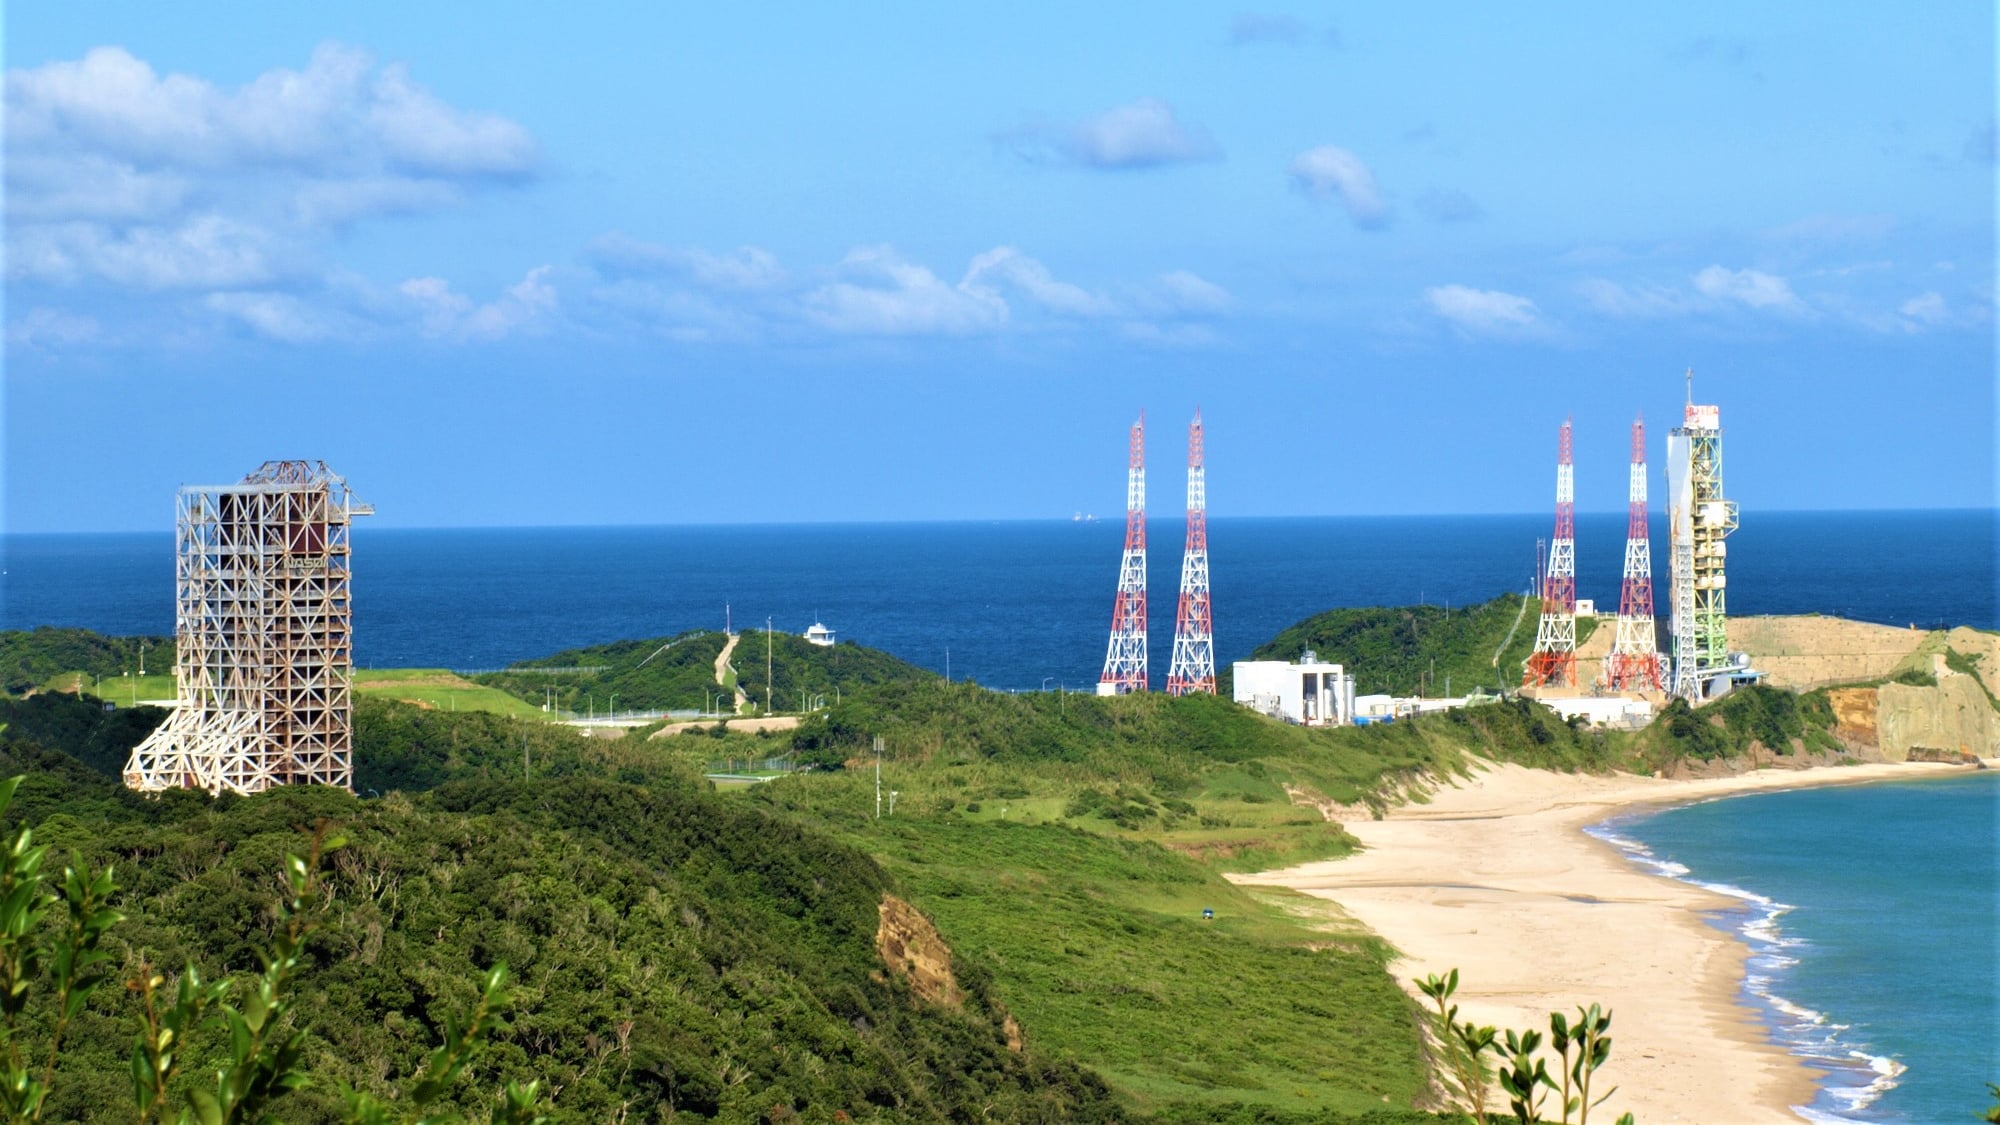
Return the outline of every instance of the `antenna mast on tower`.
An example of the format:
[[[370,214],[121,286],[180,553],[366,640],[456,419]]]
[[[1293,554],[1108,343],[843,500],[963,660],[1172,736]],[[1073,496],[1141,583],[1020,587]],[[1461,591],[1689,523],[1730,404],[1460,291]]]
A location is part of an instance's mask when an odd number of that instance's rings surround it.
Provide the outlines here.
[[[1198,410],[1189,431],[1187,525],[1177,619],[1167,686],[1168,694],[1216,693],[1205,505],[1205,475],[1202,419]]]
[[[1524,668],[1523,686],[1575,686],[1575,611],[1574,478],[1571,421],[1566,419],[1559,431],[1556,516],[1545,578],[1541,585],[1541,612],[1534,649]]]
[[[1099,696],[1147,691],[1147,615],[1144,443],[1144,412],[1130,430],[1129,448],[1126,534],[1106,660],[1098,687]]]
[[[1606,680],[1614,691],[1664,691],[1663,659],[1657,648],[1649,537],[1644,426],[1642,418],[1634,420],[1632,431],[1628,529],[1620,607],[1613,646],[1607,662]]]

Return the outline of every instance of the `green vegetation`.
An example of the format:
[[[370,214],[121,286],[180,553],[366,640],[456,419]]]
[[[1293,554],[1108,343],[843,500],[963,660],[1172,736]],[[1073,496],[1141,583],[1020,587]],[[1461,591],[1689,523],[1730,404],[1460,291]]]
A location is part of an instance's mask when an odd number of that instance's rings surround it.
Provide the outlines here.
[[[1489,1122],[1487,1103],[1495,1083],[1508,1103],[1514,1120],[1521,1125],[1552,1121],[1544,1114],[1550,1094],[1556,1094],[1561,1125],[1587,1125],[1589,1113],[1610,1096],[1610,1091],[1592,1099],[1593,1080],[1612,1054],[1611,1013],[1594,1004],[1578,1008],[1574,1022],[1559,1012],[1549,1014],[1549,1043],[1556,1055],[1557,1075],[1548,1074],[1548,1058],[1541,1053],[1542,1033],[1536,1029],[1502,1031],[1457,1019],[1458,1007],[1450,1002],[1460,980],[1457,968],[1443,976],[1431,975],[1416,982],[1434,1006],[1426,1014],[1427,1027],[1446,1067],[1440,1077],[1452,1096],[1479,1125]],[[1633,1125],[1634,1117],[1629,1112],[1618,1119],[1618,1125]],[[1496,1066],[1488,1066],[1487,1055],[1494,1056]]]
[[[1532,651],[1540,605],[1539,599],[1507,594],[1483,603],[1462,607],[1418,606],[1335,609],[1310,617],[1281,631],[1276,638],[1253,651],[1251,659],[1297,660],[1308,649],[1324,662],[1345,664],[1356,676],[1360,693],[1431,694],[1465,694],[1476,689],[1495,692],[1519,687],[1523,663]],[[1579,646],[1595,631],[1596,619],[1586,618],[1577,621]]]
[[[295,986],[318,1001],[298,1049],[316,1084],[287,1098],[286,1119],[340,1120],[339,1083],[381,1100],[411,1086],[451,1015],[477,1009],[476,975],[506,961],[519,983],[462,1084],[469,1091],[540,1078],[557,1120],[781,1117],[1099,1119],[1141,1114],[1161,1122],[1428,1121],[1423,1019],[1384,969],[1390,951],[1326,902],[1237,885],[1222,876],[1348,853],[1355,841],[1327,816],[1369,815],[1482,757],[1553,769],[1675,769],[1729,757],[1837,749],[1827,697],[1748,687],[1696,712],[1678,703],[1640,734],[1595,732],[1517,698],[1369,728],[1307,729],[1272,721],[1214,696],[1002,694],[941,678],[873,650],[770,636],[778,706],[812,709],[795,732],[750,734],[717,726],[661,738],[589,739],[543,718],[544,691],[558,689],[561,703],[692,709],[713,696],[721,635],[689,635],[565,652],[469,683],[441,672],[361,673],[356,692],[356,789],[376,800],[299,790],[216,800],[179,792],[143,801],[106,782],[161,712],[104,709],[69,695],[0,700],[0,771],[28,771],[15,812],[91,864],[118,858],[128,922],[105,938],[124,964],[195,964],[206,980],[252,979],[273,929],[271,877],[306,826],[328,819],[353,841],[328,860],[325,915],[304,943]],[[1471,609],[1341,610],[1296,624],[1259,655],[1295,658],[1307,646],[1406,692],[1425,682],[1511,684],[1532,641],[1535,605],[1504,597]],[[102,1082],[139,995],[103,988],[79,1014],[51,1116],[111,1117]],[[955,990],[940,1004],[883,964],[875,939],[884,894],[906,899],[938,926]],[[785,757],[810,770],[722,795],[697,778],[708,763]],[[1523,1033],[1501,1048],[1501,1082],[1534,1110],[1545,1070]],[[745,689],[762,704],[764,636],[744,633],[733,662]],[[195,1044],[184,1073],[215,1074],[223,1047]],[[874,737],[882,737],[885,817],[877,820],[872,767]],[[492,1106],[448,1091],[444,1110],[484,1115]],[[1556,1047],[1573,1079],[1572,1042]]]
[[[733,660],[738,672],[738,683],[756,709],[762,710],[767,702],[766,646],[769,642],[771,671],[769,699],[774,712],[803,711],[830,704],[871,687],[922,684],[940,681],[936,674],[881,651],[848,642],[820,647],[788,633],[742,632]]]
[[[455,1019],[481,1006],[479,974],[504,961],[516,976],[514,998],[490,1028],[490,1047],[464,1065],[465,1080],[438,1096],[439,1112],[485,1117],[484,1091],[541,1079],[553,1120],[752,1119],[862,1120],[1109,1119],[1119,1110],[1094,1076],[1033,1042],[1011,1051],[1000,1001],[969,976],[956,1004],[921,1001],[876,953],[877,907],[891,880],[864,854],[805,826],[662,769],[644,787],[585,777],[522,783],[457,779],[430,792],[363,801],[338,790],[285,788],[247,799],[176,793],[146,800],[10,729],[0,735],[0,770],[28,773],[11,816],[84,870],[116,865],[122,922],[103,939],[121,979],[150,980],[152,965],[195,965],[202,979],[258,989],[287,916],[270,908],[307,827],[329,821],[348,839],[319,874],[324,883],[283,988],[303,1001],[289,1016],[267,1009],[272,1036],[296,1036],[294,1058],[311,1085],[281,1094],[285,1121],[343,1120],[351,1107],[341,1087],[384,1103],[414,1086]],[[74,1015],[53,1071],[46,1118],[129,1121],[133,1032],[147,1026],[144,989],[99,988]],[[234,1065],[238,1038],[201,1033],[181,1043],[176,1098]],[[404,741],[430,759],[429,737],[463,723],[562,736],[566,731],[489,715],[441,714],[374,700],[368,706],[430,722]],[[42,996],[26,1017],[40,1029],[52,1010]],[[157,1002],[174,1003],[171,983],[160,981]]]
[[[1738,688],[1721,699],[1695,711],[1682,700],[1672,700],[1649,727],[1633,737],[1634,768],[1671,771],[1684,761],[1712,762],[1720,759],[1762,755],[1786,755],[1798,752],[1841,752],[1842,746],[1832,733],[1836,721],[1825,688],[1801,695],[1760,685]]]
[[[0,631],[0,691],[18,695],[41,687],[53,678],[66,673],[80,673],[93,678],[109,678],[136,672],[142,664],[158,672],[172,667],[175,643],[169,637],[112,637],[81,629],[43,626],[31,631]]]
[[[480,674],[473,679],[538,707],[551,698],[558,710],[583,713],[588,709],[606,710],[614,693],[622,710],[702,710],[716,694],[715,664],[727,638],[722,633],[695,631],[671,637],[617,642],[560,652],[547,657],[515,663],[502,672]],[[560,670],[538,673],[537,668]]]
[[[559,709],[581,713],[589,706],[606,707],[615,693],[619,709],[696,711],[713,708],[717,694],[740,685],[760,714],[766,705],[766,633],[741,633],[722,684],[717,683],[716,663],[728,638],[717,632],[690,632],[673,637],[621,642],[572,650],[512,665],[504,671],[479,675],[475,679],[539,707],[551,695]],[[929,679],[933,674],[879,651],[848,643],[821,648],[784,632],[769,634],[776,692],[772,707],[779,712],[809,710],[822,695],[829,703],[859,689],[878,684]],[[537,668],[564,670],[538,673]]]
[[[498,714],[547,721],[557,717],[542,710],[539,702],[531,703],[493,687],[474,683],[444,669],[397,669],[393,670],[358,670],[354,673],[353,692],[357,698],[371,697],[392,699],[422,707],[451,711],[484,711]]]

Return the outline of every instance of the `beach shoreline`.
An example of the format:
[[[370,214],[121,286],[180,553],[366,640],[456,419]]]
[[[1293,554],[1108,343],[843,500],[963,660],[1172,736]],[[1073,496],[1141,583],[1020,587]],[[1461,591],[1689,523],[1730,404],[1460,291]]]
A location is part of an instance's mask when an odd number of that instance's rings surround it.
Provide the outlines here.
[[[1607,821],[1721,797],[1778,790],[1958,775],[1968,767],[1925,763],[1880,763],[1795,770],[1760,770],[1727,777],[1671,780],[1631,775],[1562,774],[1483,762],[1467,777],[1447,779],[1422,802],[1394,808],[1383,818],[1345,824],[1365,847],[1357,856],[1232,877],[1238,883],[1284,887],[1328,899],[1401,952],[1391,971],[1414,997],[1414,979],[1458,968],[1460,1017],[1503,1028],[1546,1028],[1548,1013],[1596,1003],[1614,1012],[1613,1053],[1598,1086],[1619,1088],[1596,1114],[1608,1121],[1629,1110],[1642,1122],[1798,1122],[1825,1074],[1777,1043],[1743,989],[1750,946],[1711,920],[1743,901],[1640,867],[1626,852],[1584,830]]]

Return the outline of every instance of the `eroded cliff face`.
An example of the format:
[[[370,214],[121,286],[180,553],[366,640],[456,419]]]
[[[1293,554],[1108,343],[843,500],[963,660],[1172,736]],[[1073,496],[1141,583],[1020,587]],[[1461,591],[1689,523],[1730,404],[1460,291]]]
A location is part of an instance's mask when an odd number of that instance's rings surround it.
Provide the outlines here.
[[[962,1003],[962,994],[951,968],[951,952],[930,920],[908,903],[892,895],[885,895],[878,907],[880,923],[876,937],[878,951],[887,967],[897,975],[907,978],[916,997],[923,1001],[957,1007]]]
[[[2000,718],[1978,680],[1970,675],[1940,674],[1935,688],[1889,683],[1877,689],[1876,723],[1877,743],[1886,761],[1908,761],[1913,749],[1985,757],[2000,753]]]
[[[952,953],[931,921],[911,904],[893,895],[885,895],[878,905],[879,924],[876,939],[878,952],[889,971],[907,980],[918,1000],[956,1008],[962,1006],[964,995],[951,969]],[[1023,1049],[1022,1028],[1010,1013],[998,1010],[1007,1047],[1017,1052]]]

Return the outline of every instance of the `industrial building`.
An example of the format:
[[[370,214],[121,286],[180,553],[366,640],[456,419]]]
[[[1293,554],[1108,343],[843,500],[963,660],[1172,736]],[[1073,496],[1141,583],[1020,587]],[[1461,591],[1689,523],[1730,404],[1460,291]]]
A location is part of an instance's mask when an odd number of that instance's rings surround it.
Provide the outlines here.
[[[1306,726],[1348,725],[1355,717],[1355,678],[1340,664],[1321,663],[1313,652],[1307,651],[1297,663],[1281,661],[1240,661],[1233,663],[1233,700],[1271,717]]]
[[[352,785],[350,527],[353,516],[372,514],[372,508],[354,501],[344,481],[322,462],[271,460],[233,485],[184,487],[178,492],[176,570],[177,705],[165,722],[134,749],[123,772],[126,786],[144,792],[184,787],[249,794],[282,784]]]

